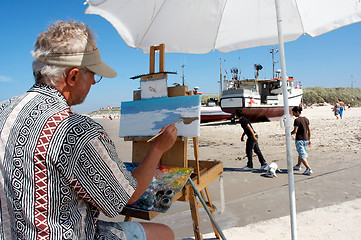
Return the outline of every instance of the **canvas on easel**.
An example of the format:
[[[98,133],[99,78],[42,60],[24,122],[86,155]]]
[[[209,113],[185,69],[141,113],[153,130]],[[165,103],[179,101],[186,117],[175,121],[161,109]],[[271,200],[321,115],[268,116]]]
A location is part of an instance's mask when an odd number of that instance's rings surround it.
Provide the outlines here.
[[[170,98],[155,98],[138,101],[121,102],[120,132],[119,130],[119,137],[140,136],[155,136],[162,128],[162,127],[169,124],[179,122],[177,125],[178,136],[195,137],[200,136],[200,120],[201,98],[198,94],[191,96],[174,97]]]

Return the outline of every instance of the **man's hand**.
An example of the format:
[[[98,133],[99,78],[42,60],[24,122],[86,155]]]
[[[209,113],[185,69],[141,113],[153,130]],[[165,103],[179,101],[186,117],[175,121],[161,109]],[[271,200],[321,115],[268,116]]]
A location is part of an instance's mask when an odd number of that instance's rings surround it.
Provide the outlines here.
[[[175,127],[175,123],[172,123],[172,124],[165,126],[162,129],[163,133],[154,141],[154,147],[164,153],[165,152],[169,150],[174,144],[176,140],[177,134],[177,128]]]
[[[132,173],[133,177],[137,178],[137,187],[135,191],[129,200],[128,205],[134,203],[144,192],[150,184],[152,179],[155,174],[156,168],[163,153],[167,151],[172,147],[176,140],[177,134],[177,129],[175,126],[175,122],[171,124],[166,126],[162,128],[162,134],[157,137],[152,146],[140,164]]]
[[[244,131],[241,137],[241,141],[244,141],[244,136],[246,135]]]

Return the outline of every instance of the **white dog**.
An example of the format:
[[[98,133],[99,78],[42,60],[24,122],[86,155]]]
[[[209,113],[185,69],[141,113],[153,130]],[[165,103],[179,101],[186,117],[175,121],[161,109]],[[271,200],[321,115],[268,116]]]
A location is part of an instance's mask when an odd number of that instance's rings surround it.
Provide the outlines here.
[[[279,168],[277,164],[274,162],[272,162],[272,163],[268,165],[268,167],[266,175],[271,177],[274,178],[272,177],[277,177],[276,173],[277,169],[279,172],[282,172]]]

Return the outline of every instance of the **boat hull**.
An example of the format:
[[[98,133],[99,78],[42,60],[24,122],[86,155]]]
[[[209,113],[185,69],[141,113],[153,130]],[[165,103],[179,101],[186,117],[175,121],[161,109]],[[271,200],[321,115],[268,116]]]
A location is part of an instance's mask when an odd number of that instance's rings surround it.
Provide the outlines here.
[[[283,98],[282,94],[266,95],[262,96],[258,94],[250,92],[246,90],[242,89],[234,89],[230,90],[223,91],[223,93],[220,102],[220,104],[222,111],[232,114],[234,119],[236,109],[241,109],[244,117],[251,121],[267,121],[275,118],[279,118],[284,115],[284,111]],[[290,93],[288,97],[288,101],[290,112],[294,106],[298,106],[302,103],[302,99],[303,93],[302,89],[292,89],[292,93]]]
[[[235,112],[238,108],[242,110],[242,115],[246,118],[251,121],[268,121],[270,120],[279,118],[284,115],[284,108],[283,106],[279,106],[277,107],[238,107],[222,108],[223,111],[231,114],[235,117]],[[295,106],[291,106],[289,110],[291,114],[291,109]]]
[[[232,114],[224,112],[220,107],[202,107],[201,110],[201,121],[202,123],[209,122],[220,121],[227,120],[231,119]]]

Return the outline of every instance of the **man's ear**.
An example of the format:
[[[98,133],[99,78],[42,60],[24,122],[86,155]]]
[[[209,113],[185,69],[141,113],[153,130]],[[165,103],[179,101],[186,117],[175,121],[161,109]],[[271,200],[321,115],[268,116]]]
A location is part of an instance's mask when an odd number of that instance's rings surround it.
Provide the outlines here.
[[[66,83],[67,85],[72,87],[73,86],[74,86],[77,79],[78,78],[80,77],[80,69],[76,68],[72,68],[69,72],[66,78]]]

